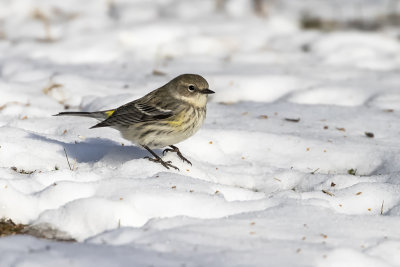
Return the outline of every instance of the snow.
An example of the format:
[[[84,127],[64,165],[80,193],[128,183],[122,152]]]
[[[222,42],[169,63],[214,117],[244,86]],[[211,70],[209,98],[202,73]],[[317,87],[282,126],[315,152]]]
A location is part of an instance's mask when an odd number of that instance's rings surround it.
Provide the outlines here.
[[[378,9],[376,1],[346,1],[347,8],[341,8],[343,1],[266,1],[266,17],[255,16],[250,2],[228,0],[225,11],[215,11],[215,1],[158,0],[154,1],[49,1],[0,1],[0,216],[31,226],[32,230],[47,238],[74,239],[78,242],[63,242],[22,235],[0,238],[0,266],[350,266],[400,266],[400,205],[399,154],[400,46],[398,28],[385,27],[377,31],[360,31],[356,29],[340,29],[330,32],[302,29],[297,21],[305,12],[332,20],[340,9],[338,20],[380,17],[390,8],[390,1],[383,1]],[[97,122],[89,118],[50,116],[66,109],[88,111],[114,108],[142,96],[182,73],[198,73],[205,77],[216,94],[209,99],[206,122],[198,133],[177,146],[194,165],[185,164],[175,154],[167,153],[162,159],[172,161],[181,171],[169,170],[143,158],[149,153],[125,140],[114,129],[88,129]]]

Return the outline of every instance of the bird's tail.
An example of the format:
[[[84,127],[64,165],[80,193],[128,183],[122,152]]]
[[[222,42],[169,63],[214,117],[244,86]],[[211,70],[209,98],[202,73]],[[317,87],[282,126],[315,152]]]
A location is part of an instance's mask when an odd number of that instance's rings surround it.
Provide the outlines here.
[[[101,120],[105,119],[109,117],[113,114],[115,110],[114,109],[112,110],[101,111],[93,112],[61,112],[57,114],[53,115],[54,116],[78,116],[94,118],[100,120]]]

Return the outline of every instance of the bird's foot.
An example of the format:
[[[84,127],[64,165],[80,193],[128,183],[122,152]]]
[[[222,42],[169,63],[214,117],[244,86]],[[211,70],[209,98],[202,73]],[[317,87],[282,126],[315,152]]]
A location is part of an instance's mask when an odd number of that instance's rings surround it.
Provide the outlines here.
[[[165,167],[165,168],[169,169],[169,167],[173,168],[179,171],[179,168],[178,168],[170,163],[173,163],[170,161],[164,161],[160,158],[156,158],[144,157],[150,161],[157,163],[159,163]]]
[[[192,165],[192,164],[188,159],[183,156],[178,147],[171,145],[170,146],[171,148],[166,149],[163,151],[163,155],[165,155],[166,152],[173,152],[177,153],[178,157],[189,164]]]

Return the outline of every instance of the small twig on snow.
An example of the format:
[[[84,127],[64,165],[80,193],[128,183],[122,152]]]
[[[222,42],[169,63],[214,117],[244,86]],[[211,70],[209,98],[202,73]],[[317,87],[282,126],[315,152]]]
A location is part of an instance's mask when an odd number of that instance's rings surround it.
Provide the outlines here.
[[[67,161],[68,165],[70,170],[72,171],[72,170],[69,160],[65,147],[64,149],[65,154]]]
[[[334,194],[326,190],[322,190],[322,192],[328,195],[334,197],[332,196],[336,196]]]

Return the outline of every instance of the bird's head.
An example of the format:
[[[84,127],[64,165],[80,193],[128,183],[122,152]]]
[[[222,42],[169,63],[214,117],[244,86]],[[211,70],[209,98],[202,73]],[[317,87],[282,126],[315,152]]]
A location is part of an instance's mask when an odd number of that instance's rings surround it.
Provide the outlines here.
[[[209,94],[213,94],[215,92],[211,90],[210,91],[208,83],[202,76],[194,74],[184,74],[177,77],[170,81],[169,86],[170,91],[174,98],[176,98],[189,104],[193,105],[197,107],[205,107],[207,102],[207,98]]]

